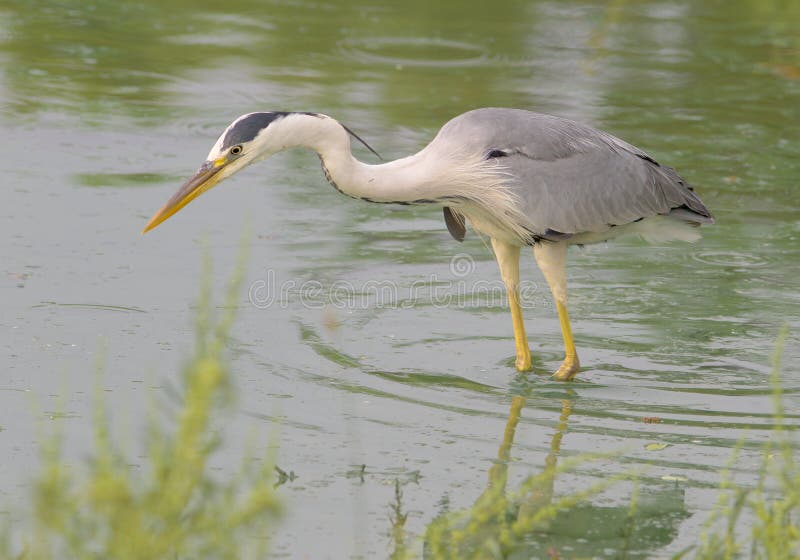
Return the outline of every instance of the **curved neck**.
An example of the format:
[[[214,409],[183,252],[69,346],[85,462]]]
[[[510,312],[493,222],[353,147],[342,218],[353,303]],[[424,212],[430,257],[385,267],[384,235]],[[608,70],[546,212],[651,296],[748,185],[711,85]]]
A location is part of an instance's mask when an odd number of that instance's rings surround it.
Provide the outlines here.
[[[373,165],[363,163],[353,157],[350,147],[350,137],[346,129],[333,118],[321,115],[297,114],[283,123],[280,148],[305,147],[314,150],[319,156],[327,179],[338,190],[349,196],[372,202],[425,203],[440,202],[439,198],[449,195],[449,189],[442,189],[441,161],[429,156],[427,148],[414,155],[383,164]]]
[[[500,232],[510,239],[526,243],[533,229],[519,202],[517,194],[513,191],[504,167],[495,163],[487,163],[486,154],[479,151],[471,151],[460,138],[441,133],[419,153],[398,160],[376,165],[365,164],[354,158],[350,150],[350,138],[346,129],[335,120],[324,115],[295,113],[270,126],[271,132],[268,136],[271,148],[265,149],[265,155],[293,147],[304,147],[312,149],[319,155],[327,179],[341,192],[351,197],[379,203],[422,204],[440,204],[457,208],[473,221],[477,219],[491,231]]]

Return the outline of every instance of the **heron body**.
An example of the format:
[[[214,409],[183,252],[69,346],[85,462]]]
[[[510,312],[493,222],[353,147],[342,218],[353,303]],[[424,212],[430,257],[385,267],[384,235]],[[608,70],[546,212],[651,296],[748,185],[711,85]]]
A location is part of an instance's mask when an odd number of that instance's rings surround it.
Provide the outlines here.
[[[519,260],[521,248],[530,246],[556,301],[565,347],[565,359],[554,375],[557,379],[570,380],[580,369],[567,311],[566,256],[568,245],[600,242],[627,233],[636,233],[651,239],[696,240],[698,225],[714,223],[712,215],[691,188],[672,168],[660,165],[645,152],[609,134],[568,119],[516,109],[486,108],[467,112],[447,122],[427,146],[414,155],[386,163],[365,164],[352,156],[349,137],[362,140],[333,118],[318,113],[282,112],[249,113],[238,118],[225,130],[211,150],[205,163],[152,218],[143,231],[154,228],[202,193],[249,164],[289,148],[300,147],[312,149],[319,155],[326,178],[338,190],[348,196],[374,203],[441,205],[447,228],[455,239],[463,240],[467,223],[490,238],[509,297],[516,348],[516,368],[521,371],[530,369],[531,361],[519,297]]]

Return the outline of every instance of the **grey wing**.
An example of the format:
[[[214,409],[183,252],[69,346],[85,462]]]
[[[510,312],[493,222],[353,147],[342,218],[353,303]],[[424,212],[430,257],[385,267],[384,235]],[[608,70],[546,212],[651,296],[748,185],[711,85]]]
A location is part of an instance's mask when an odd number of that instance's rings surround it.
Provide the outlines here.
[[[594,149],[550,161],[535,159],[521,152],[511,153],[497,162],[509,172],[512,187],[522,203],[524,212],[539,233],[548,231],[566,233],[597,232],[652,216],[676,213],[676,217],[698,223],[709,223],[713,221],[710,213],[688,185],[673,169],[661,166],[650,159],[626,152],[616,152],[606,149]]]
[[[529,220],[534,234],[554,238],[561,234],[604,231],[611,226],[626,224],[644,218],[660,214],[698,223],[712,223],[713,217],[690,187],[672,168],[660,165],[645,152],[609,134],[571,120],[527,111],[508,109],[481,109],[467,113],[450,122],[442,131],[448,135],[470,138],[486,150],[487,158],[508,176],[508,182],[522,205],[522,210]]]

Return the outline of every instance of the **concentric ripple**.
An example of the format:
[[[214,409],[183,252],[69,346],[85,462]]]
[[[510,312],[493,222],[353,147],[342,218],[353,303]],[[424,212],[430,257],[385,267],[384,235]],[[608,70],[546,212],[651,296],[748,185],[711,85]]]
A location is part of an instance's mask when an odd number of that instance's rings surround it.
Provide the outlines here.
[[[446,39],[411,37],[375,37],[361,39],[355,38],[343,40],[338,47],[345,56],[362,63],[388,64],[394,66],[405,66],[446,68],[479,66],[488,60],[487,54],[482,48],[469,43]]]
[[[692,254],[693,259],[700,262],[708,265],[741,268],[760,268],[770,265],[767,260],[755,254],[732,251],[700,251]]]

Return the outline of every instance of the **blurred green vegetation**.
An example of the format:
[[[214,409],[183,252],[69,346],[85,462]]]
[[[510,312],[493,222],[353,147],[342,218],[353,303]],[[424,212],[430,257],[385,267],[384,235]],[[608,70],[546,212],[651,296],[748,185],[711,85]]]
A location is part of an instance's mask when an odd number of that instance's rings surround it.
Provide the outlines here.
[[[0,54],[3,58],[3,114],[30,120],[67,112],[107,130],[116,130],[118,114],[166,124],[180,140],[186,136],[183,114],[211,140],[230,105],[254,109],[368,109],[388,122],[387,130],[435,126],[461,110],[487,104],[575,110],[585,104],[623,137],[631,133],[701,174],[697,180],[734,222],[744,214],[782,232],[781,261],[792,262],[798,134],[796,97],[800,80],[800,5],[796,0],[749,0],[660,3],[624,1],[571,3],[514,1],[502,6],[478,2],[281,2],[276,0],[96,2],[32,0],[0,3]],[[208,462],[222,442],[213,419],[228,404],[231,390],[224,352],[232,316],[227,310],[216,322],[211,316],[209,285],[204,284],[195,357],[184,373],[180,408],[170,415],[151,417],[145,477],[136,474],[110,436],[109,414],[98,399],[93,458],[85,472],[66,465],[57,433],[46,447],[36,485],[31,533],[7,533],[5,556],[12,556],[12,542],[25,545],[21,558],[253,558],[265,555],[268,531],[280,514],[269,463],[244,459],[240,473],[222,483],[209,474]],[[401,486],[397,485],[391,512],[395,559],[412,556],[422,540],[428,558],[549,556],[566,558],[581,537],[584,556],[606,543],[623,557],[631,550],[653,550],[670,542],[687,513],[680,487],[655,497],[636,492],[629,506],[598,506],[587,498],[624,475],[574,495],[554,493],[554,482],[579,463],[556,464],[559,442],[570,416],[566,400],[545,469],[509,490],[507,469],[514,432],[526,398],[516,395],[487,486],[470,508],[451,512],[445,506],[418,541],[406,529],[408,515]],[[729,475],[722,481],[719,506],[686,558],[798,558],[800,478],[789,432],[781,429],[783,411],[777,361],[773,376],[776,424],[773,441],[764,449],[760,481],[755,488],[738,485]],[[749,267],[730,266],[716,281],[710,309],[727,309],[733,315],[751,317],[766,301],[755,297],[728,298],[758,278]],[[347,255],[358,253],[377,260],[386,247],[359,235],[337,237]],[[150,183],[168,175],[79,175],[82,185]],[[734,249],[752,242],[760,255],[770,239],[723,228]],[[681,309],[660,305],[641,320],[673,324]],[[424,238],[398,259],[438,254],[438,247]],[[723,341],[731,324],[719,321],[703,327]],[[654,275],[649,268],[629,279],[638,286]],[[160,139],[142,150],[149,154],[170,143]],[[785,268],[775,266],[776,279],[785,282]],[[385,142],[397,147],[403,138]]]
[[[781,358],[788,334],[788,328],[784,328],[780,336],[773,357],[773,368],[770,381],[773,393],[773,410],[774,427],[772,437],[763,447],[759,481],[754,489],[736,483],[728,469],[723,473],[719,500],[716,508],[707,523],[707,532],[702,537],[702,543],[694,558],[706,560],[746,558],[773,560],[790,560],[800,558],[800,469],[794,456],[796,445],[789,432],[785,430],[785,414],[781,376]],[[735,464],[738,454],[738,449],[731,458],[731,465]]]
[[[614,558],[649,557],[649,553],[669,544],[676,535],[678,524],[690,515],[685,509],[683,491],[676,487],[677,499],[668,492],[661,495],[642,495],[636,473],[620,473],[606,478],[585,489],[556,495],[553,488],[557,477],[585,463],[603,457],[579,456],[558,465],[561,441],[573,407],[568,399],[562,402],[562,411],[542,473],[527,477],[514,492],[507,492],[508,467],[515,430],[525,403],[524,396],[512,398],[511,408],[495,465],[490,469],[488,486],[471,507],[453,512],[445,502],[439,515],[427,525],[423,541],[424,557],[435,560],[537,558],[588,558],[612,554]],[[705,533],[696,536],[697,542],[672,558],[706,560],[745,558],[769,560],[789,560],[800,558],[800,470],[794,456],[797,444],[784,428],[784,404],[781,377],[781,358],[788,332],[785,327],[779,337],[774,354],[771,381],[774,408],[772,438],[763,446],[760,478],[755,488],[737,484],[726,469],[722,474],[718,502],[705,524]],[[391,509],[392,560],[415,558],[412,538],[405,528],[408,513],[404,513],[401,488],[398,481]],[[633,489],[628,507],[596,506],[591,499],[610,486],[623,481],[633,481]],[[739,455],[738,447],[731,456],[730,465],[735,465]]]
[[[3,557],[22,560],[93,559],[125,560],[167,558],[239,559],[265,557],[271,528],[281,511],[274,488],[273,462],[244,456],[238,473],[215,478],[208,464],[225,440],[217,418],[231,401],[230,375],[224,358],[242,276],[236,273],[220,317],[213,317],[210,293],[210,274],[207,270],[198,313],[196,351],[183,372],[177,407],[168,411],[150,410],[145,463],[138,469],[116,443],[111,431],[111,418],[98,389],[94,422],[94,451],[85,470],[69,465],[62,456],[62,437],[55,433],[43,447],[42,467],[34,482],[33,519],[22,523],[22,535],[6,527]]]
[[[423,545],[426,557],[438,560],[498,558],[588,558],[613,549],[620,558],[641,557],[668,544],[676,537],[679,523],[688,517],[682,489],[669,487],[641,496],[638,490],[637,473],[630,471],[609,475],[586,487],[555,493],[556,480],[590,463],[618,459],[620,454],[595,455],[585,454],[559,461],[562,439],[567,430],[574,403],[567,399],[562,401],[561,413],[542,471],[523,480],[515,490],[508,490],[508,472],[514,435],[527,398],[517,395],[512,400],[508,419],[495,463],[489,471],[487,487],[471,507],[453,512],[445,502],[440,513],[426,528]],[[596,500],[604,490],[624,482],[634,485],[629,504],[604,505]],[[406,533],[399,530],[397,521],[406,519],[397,513],[392,516],[395,545],[393,560],[413,557]],[[400,511],[397,498],[392,511]]]
[[[224,439],[213,419],[231,403],[232,390],[225,355],[242,276],[236,273],[220,316],[215,318],[211,304],[210,266],[206,267],[198,311],[195,354],[184,370],[178,408],[168,415],[150,410],[145,475],[139,476],[111,435],[111,420],[99,390],[94,421],[94,452],[84,473],[66,463],[61,452],[62,437],[55,433],[44,447],[41,472],[35,478],[32,521],[22,523],[23,531],[2,527],[2,557],[23,560],[75,559],[228,558],[266,558],[270,536],[281,513],[271,461],[244,456],[239,472],[221,481],[209,474],[209,461]],[[498,558],[583,558],[613,550],[616,558],[638,557],[671,543],[680,522],[687,517],[683,494],[645,495],[640,492],[635,472],[617,473],[579,490],[555,494],[556,478],[590,461],[604,460],[614,455],[585,455],[559,461],[561,442],[572,412],[572,401],[565,398],[543,471],[524,480],[515,491],[508,491],[508,470],[515,433],[527,397],[513,396],[496,463],[489,470],[487,487],[471,507],[453,512],[445,501],[438,516],[428,523],[422,542],[424,557],[438,560]],[[763,447],[760,479],[755,489],[738,485],[723,472],[719,502],[696,546],[691,546],[675,558],[717,559],[746,557],[773,560],[797,558],[800,553],[800,471],[794,457],[795,443],[785,429],[779,358],[788,332],[784,330],[778,342],[772,376],[774,411],[773,439]],[[408,514],[399,480],[390,509],[392,560],[415,558],[418,545],[406,528]],[[635,482],[628,507],[595,505],[592,498],[622,481]]]

